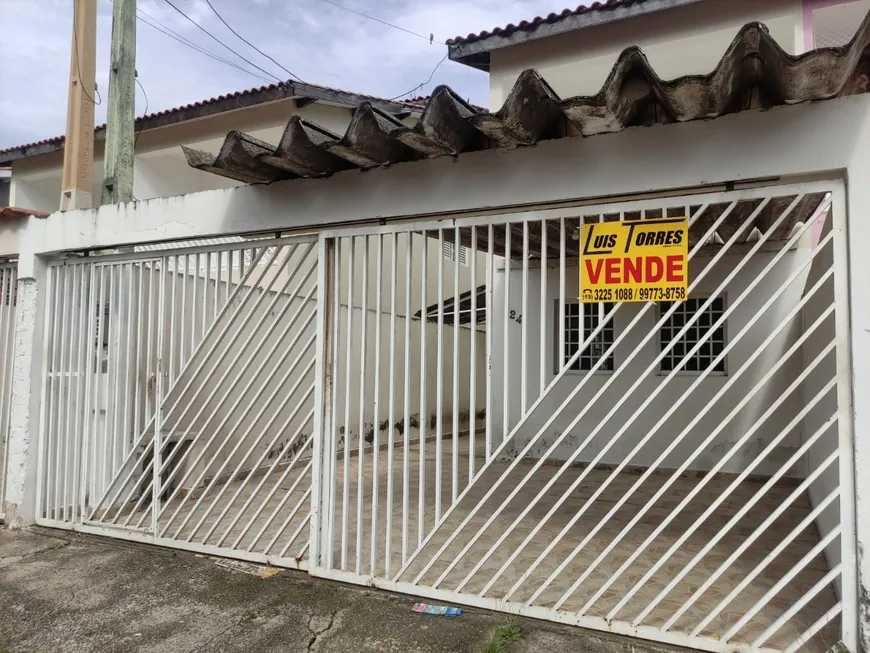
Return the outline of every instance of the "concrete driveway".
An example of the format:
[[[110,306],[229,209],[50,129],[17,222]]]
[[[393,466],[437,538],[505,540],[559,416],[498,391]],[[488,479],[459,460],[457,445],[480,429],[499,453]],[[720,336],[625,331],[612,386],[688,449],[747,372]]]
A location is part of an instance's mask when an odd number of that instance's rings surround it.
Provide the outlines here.
[[[520,626],[523,638],[507,646],[507,653],[528,653],[532,651],[624,653],[642,651],[662,653],[671,649],[530,620],[516,620],[501,614],[467,609],[457,618],[413,614],[414,598],[314,579],[302,573],[282,571],[265,579],[256,574],[261,568],[180,552],[76,534],[43,530],[19,531],[0,529],[0,652],[164,652],[168,653],[271,652],[487,653],[494,632],[503,625]]]

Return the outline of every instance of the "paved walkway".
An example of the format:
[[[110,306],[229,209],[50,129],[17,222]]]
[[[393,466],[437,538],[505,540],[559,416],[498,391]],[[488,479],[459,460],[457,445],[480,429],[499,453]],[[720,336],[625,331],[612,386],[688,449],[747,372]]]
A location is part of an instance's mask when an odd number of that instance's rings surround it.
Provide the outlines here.
[[[273,652],[485,653],[491,636],[498,627],[516,623],[523,629],[523,640],[510,645],[507,653],[529,653],[536,651],[627,653],[671,653],[666,648],[531,620],[510,621],[509,616],[468,609],[456,619],[412,614],[413,598],[313,579],[301,572],[282,572],[266,578],[255,575],[261,568],[189,554],[68,533],[45,531],[12,531],[0,528],[0,653],[26,652],[164,652],[168,653]]]

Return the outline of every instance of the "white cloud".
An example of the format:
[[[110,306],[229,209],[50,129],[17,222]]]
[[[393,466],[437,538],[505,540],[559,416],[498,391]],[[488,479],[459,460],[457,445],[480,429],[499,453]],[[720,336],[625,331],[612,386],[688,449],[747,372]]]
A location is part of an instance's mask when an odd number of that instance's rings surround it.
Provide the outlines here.
[[[396,96],[425,81],[447,51],[442,40],[525,19],[554,10],[553,5],[540,0],[370,0],[335,0],[347,7],[424,35],[424,39],[335,7],[322,0],[210,0],[232,28],[305,81],[383,97]],[[72,23],[72,0],[0,0],[0,113],[0,148],[55,136],[64,132]],[[202,55],[139,21],[137,25],[137,71],[149,97],[149,111],[161,110],[266,83],[260,79]],[[163,0],[138,0],[139,9],[198,45],[261,76],[274,79],[247,64],[198,29]],[[287,73],[232,35],[203,0],[171,0],[174,4],[228,46],[278,78],[287,79]],[[447,60],[441,65],[431,83],[414,94],[428,94],[436,84],[447,84],[477,104],[487,103],[487,75]],[[112,5],[109,0],[98,0],[97,57],[97,83],[103,100],[107,94]],[[105,122],[105,101],[96,111],[97,124]],[[141,92],[137,90],[137,115],[146,109]],[[427,43],[430,32],[436,43]]]

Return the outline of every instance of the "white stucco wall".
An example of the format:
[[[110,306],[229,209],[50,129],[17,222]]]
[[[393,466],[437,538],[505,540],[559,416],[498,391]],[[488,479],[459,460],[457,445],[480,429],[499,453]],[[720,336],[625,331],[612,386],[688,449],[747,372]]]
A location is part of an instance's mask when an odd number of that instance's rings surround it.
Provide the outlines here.
[[[741,27],[752,21],[762,21],[775,39],[788,53],[796,54],[804,50],[801,0],[706,0],[685,6],[497,49],[491,53],[490,91],[490,109],[495,110],[501,106],[519,74],[527,68],[537,69],[561,97],[596,94],[603,85],[618,55],[626,48],[637,45],[642,48],[654,70],[665,80],[689,74],[706,74],[714,69]]]
[[[577,462],[588,462],[610,445],[599,462],[644,467],[652,464],[666,444],[670,444],[727,383],[730,375],[741,368],[802,296],[804,275],[793,283],[726,355],[726,374],[710,374],[690,395],[686,394],[699,375],[694,373],[661,374],[653,364],[660,351],[657,325],[660,315],[656,307],[648,308],[640,322],[615,349],[615,372],[596,372],[529,453],[536,457],[541,456],[577,415],[586,410],[582,419],[550,457],[556,460],[568,460],[638,379],[644,380],[581,452]],[[793,342],[800,325],[799,315],[729,388],[695,427],[682,436],[683,440],[661,465],[665,469],[678,467],[713,429],[725,420],[745,395],[768,371]],[[726,308],[735,305],[726,322],[726,343],[743,329],[763,305],[809,254],[808,237],[804,248],[787,253],[765,276],[765,281],[738,302],[747,287],[773,259],[773,253],[758,253],[747,262],[745,269],[725,288]],[[557,370],[559,269],[548,270],[547,324],[543,334],[540,316],[540,269],[530,270],[528,294],[529,314],[522,316],[527,328],[527,356],[529,404],[538,397],[541,337],[545,340],[547,356],[545,385],[551,382]],[[709,470],[757,420],[801,370],[799,351],[750,402],[727,422],[728,426],[688,467],[694,470]],[[522,353],[520,323],[510,322],[506,350],[501,329],[495,329],[493,368],[494,396],[499,398],[493,415],[494,433],[503,433],[502,407],[503,379],[508,383],[509,429],[519,423],[521,387],[520,364]],[[722,470],[739,473],[783,429],[802,406],[802,395],[797,391],[776,410],[747,445],[740,448]],[[519,431],[511,450],[521,450],[589,372],[568,372]],[[693,296],[707,298],[742,259],[739,255],[726,255],[702,281]],[[772,474],[801,443],[798,426],[756,470],[756,474]],[[646,304],[626,304],[616,312],[613,337],[617,339]],[[629,458],[629,453],[666,411],[678,403],[681,407],[660,427],[649,444]],[[512,269],[509,308],[522,312],[522,270]],[[579,269],[569,266],[566,275],[566,296],[568,303],[578,296]],[[496,316],[503,311],[503,272],[496,279]],[[690,266],[690,279],[697,277],[711,259],[694,260]],[[658,390],[657,399],[646,409],[638,413],[641,403]],[[510,374],[505,376],[502,353],[511,359]],[[615,442],[614,435],[629,421],[631,427]],[[609,389],[592,404],[598,391],[612,379]]]
[[[27,218],[15,217],[0,219],[0,258],[13,256],[17,256],[20,246],[19,240],[21,231]]]
[[[837,358],[834,351],[824,357],[816,369],[817,373],[810,376],[802,383],[801,394],[804,405],[814,399],[837,372]],[[801,355],[805,365],[815,360],[836,336],[836,314],[825,319],[803,345]],[[823,284],[806,304],[801,317],[804,329],[816,323],[835,300],[835,280],[831,278]],[[818,409],[807,415],[802,424],[804,442],[838,411],[837,392],[827,392],[817,404]],[[806,473],[817,470],[836,448],[832,438],[836,437],[838,428],[843,428],[842,420],[838,420],[805,455]],[[832,491],[841,486],[840,469],[836,462],[827,466],[816,481],[809,488],[808,494],[812,507],[818,506]],[[824,247],[814,261],[807,280],[807,290],[815,285],[834,263],[835,243],[831,242]],[[848,509],[848,503],[840,499],[822,512],[815,523],[821,536],[825,536],[841,522],[840,509]],[[840,543],[835,540],[825,551],[829,566],[833,567],[842,560]],[[823,224],[822,237],[831,232],[833,218],[829,215]],[[837,310],[846,310],[842,304]]]

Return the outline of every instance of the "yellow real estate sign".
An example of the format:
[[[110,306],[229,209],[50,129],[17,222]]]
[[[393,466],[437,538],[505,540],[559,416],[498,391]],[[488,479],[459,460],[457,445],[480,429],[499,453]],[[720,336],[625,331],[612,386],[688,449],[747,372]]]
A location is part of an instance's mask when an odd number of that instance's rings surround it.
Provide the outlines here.
[[[580,300],[585,303],[615,302],[684,301],[687,297],[688,273],[688,218],[651,219],[583,224],[581,229]]]

